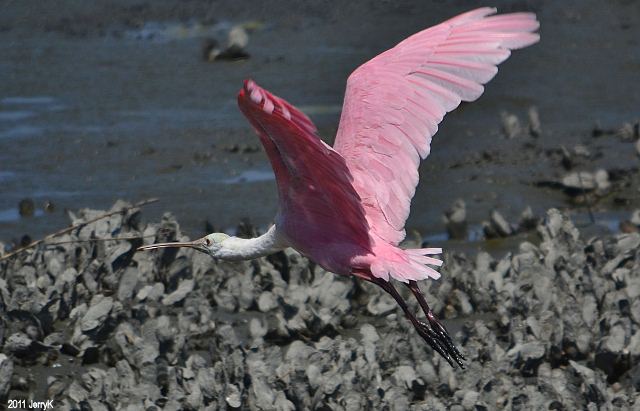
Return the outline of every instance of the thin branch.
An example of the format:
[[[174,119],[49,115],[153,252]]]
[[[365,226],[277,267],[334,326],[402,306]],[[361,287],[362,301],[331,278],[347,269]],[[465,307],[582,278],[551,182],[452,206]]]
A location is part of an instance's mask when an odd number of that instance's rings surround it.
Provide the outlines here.
[[[50,234],[39,240],[34,241],[29,244],[0,257],[0,261],[3,261],[34,247],[50,239],[67,233],[113,215],[119,214],[131,209],[138,208],[159,201],[157,198],[146,199],[128,207],[124,207],[118,210],[106,213],[92,219],[66,228],[51,234]]]
[[[102,242],[113,241],[123,241],[140,239],[154,237],[157,235],[155,234],[152,234],[144,236],[143,235],[124,237],[102,238],[94,238],[81,240],[79,239],[66,241],[52,242],[47,242],[43,245],[47,246],[51,246],[67,244],[76,243]]]

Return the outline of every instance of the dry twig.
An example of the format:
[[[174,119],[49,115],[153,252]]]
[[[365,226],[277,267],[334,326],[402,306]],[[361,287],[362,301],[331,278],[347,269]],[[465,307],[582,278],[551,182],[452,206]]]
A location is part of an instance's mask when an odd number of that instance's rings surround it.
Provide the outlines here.
[[[118,210],[106,213],[92,219],[66,228],[48,235],[41,239],[32,242],[25,246],[19,248],[3,256],[0,256],[0,261],[3,261],[45,242],[45,241],[67,233],[79,228],[81,228],[87,225],[116,214],[123,213],[128,210],[141,207],[159,201],[157,198],[146,199],[128,207],[124,207]]]

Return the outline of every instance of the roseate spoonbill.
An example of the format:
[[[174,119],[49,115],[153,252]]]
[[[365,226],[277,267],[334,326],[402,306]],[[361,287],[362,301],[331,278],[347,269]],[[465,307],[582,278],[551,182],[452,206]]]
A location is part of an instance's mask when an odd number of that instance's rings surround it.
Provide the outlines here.
[[[464,101],[473,101],[483,93],[483,87],[497,72],[497,65],[509,57],[511,49],[523,48],[537,42],[539,23],[533,13],[494,14],[495,8],[480,8],[457,16],[414,35],[359,67],[348,78],[340,123],[333,149],[319,138],[314,125],[306,115],[284,100],[259,87],[254,81],[246,80],[238,96],[239,107],[256,130],[274,170],[279,198],[279,208],[274,224],[264,235],[250,239],[231,237],[222,233],[213,233],[195,241],[152,244],[139,248],[145,250],[167,247],[190,247],[216,258],[231,260],[253,259],[291,246],[334,274],[352,275],[380,286],[396,300],[421,337],[453,366],[463,367],[464,358],[430,308],[416,282],[427,278],[438,279],[441,274],[430,266],[442,266],[442,261],[434,256],[442,253],[441,248],[401,249],[398,244],[405,238],[404,226],[418,180],[418,164],[429,154],[431,139],[444,115]],[[426,317],[426,322],[417,318],[395,288],[392,279],[405,283],[417,300]]]

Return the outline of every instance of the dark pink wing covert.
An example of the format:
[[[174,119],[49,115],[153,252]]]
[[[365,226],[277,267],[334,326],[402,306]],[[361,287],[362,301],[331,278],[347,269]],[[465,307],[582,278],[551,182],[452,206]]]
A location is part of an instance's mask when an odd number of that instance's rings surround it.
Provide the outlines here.
[[[238,103],[241,110],[254,126],[267,153],[275,173],[280,202],[280,214],[286,218],[285,232],[307,241],[315,247],[320,247],[342,241],[360,245],[366,249],[369,243],[368,226],[360,200],[351,183],[351,176],[343,158],[315,134],[316,128],[308,117],[290,104],[259,87],[255,82],[248,80],[238,96]],[[296,244],[296,248],[306,251],[305,244]]]
[[[516,13],[492,16],[497,11],[492,8],[481,8],[460,15],[414,35],[359,67],[348,79],[340,124],[333,148],[344,157],[354,179],[353,185],[361,198],[370,227],[380,238],[397,245],[405,236],[404,227],[418,180],[418,167],[420,160],[429,154],[431,138],[437,131],[444,115],[458,106],[461,101],[474,101],[484,92],[483,86],[497,73],[497,65],[510,56],[510,50],[524,47],[539,41],[539,35],[533,32],[540,26],[533,13]]]

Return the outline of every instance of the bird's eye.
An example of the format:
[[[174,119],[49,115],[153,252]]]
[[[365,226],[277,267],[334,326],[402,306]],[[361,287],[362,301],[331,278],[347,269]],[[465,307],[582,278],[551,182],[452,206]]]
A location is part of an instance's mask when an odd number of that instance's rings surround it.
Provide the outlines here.
[[[206,246],[210,246],[212,242],[209,238],[206,238],[205,241]]]

